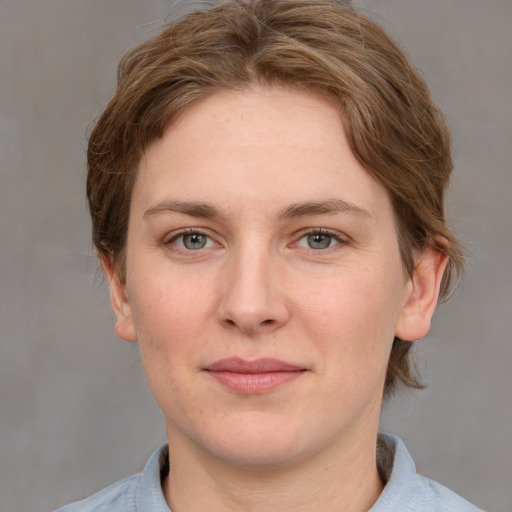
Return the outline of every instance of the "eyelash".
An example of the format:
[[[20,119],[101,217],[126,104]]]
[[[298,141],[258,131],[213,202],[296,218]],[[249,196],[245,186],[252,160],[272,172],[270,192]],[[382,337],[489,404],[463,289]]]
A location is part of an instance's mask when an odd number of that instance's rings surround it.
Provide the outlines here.
[[[170,246],[177,250],[183,250],[189,252],[194,252],[194,249],[188,249],[180,247],[176,247],[175,242],[179,239],[184,237],[188,235],[197,235],[206,237],[209,241],[215,243],[213,244],[218,245],[213,239],[213,238],[203,231],[199,229],[193,228],[189,228],[181,230],[177,233],[175,233],[169,238],[163,240],[163,245]],[[201,250],[200,249],[195,250]]]
[[[313,229],[307,230],[301,233],[300,237],[294,242],[289,246],[295,246],[302,240],[310,236],[319,235],[323,235],[328,236],[332,239],[338,243],[334,245],[326,248],[320,249],[315,249],[311,247],[305,248],[317,252],[324,252],[334,248],[335,246],[340,245],[346,245],[348,242],[347,238],[340,235],[340,233],[323,228],[319,228],[317,229]]]
[[[300,241],[310,236],[319,235],[327,236],[336,242],[335,246],[331,246],[324,248],[303,247],[315,252],[324,252],[334,248],[338,245],[346,245],[349,241],[337,232],[322,228],[317,228],[308,230],[302,232],[296,240],[288,245],[288,247],[297,247]],[[218,246],[220,246],[213,239],[213,238],[203,231],[195,228],[186,228],[174,234],[168,239],[164,240],[163,244],[175,248],[173,249],[189,252],[199,251],[205,247],[196,248],[195,250],[181,247],[176,247],[176,241],[188,235],[197,235],[206,237],[207,239],[206,244],[209,241]]]

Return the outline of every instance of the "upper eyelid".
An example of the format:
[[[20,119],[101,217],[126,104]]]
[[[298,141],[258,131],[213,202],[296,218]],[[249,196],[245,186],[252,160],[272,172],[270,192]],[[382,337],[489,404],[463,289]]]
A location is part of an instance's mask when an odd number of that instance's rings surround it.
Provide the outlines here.
[[[319,227],[313,228],[304,228],[295,233],[293,240],[289,244],[290,247],[304,237],[313,234],[323,234],[331,236],[342,243],[347,243],[350,241],[350,237],[340,231],[332,229]],[[163,237],[163,243],[168,244],[183,236],[190,234],[199,234],[207,237],[217,244],[220,244],[216,237],[212,235],[209,229],[205,228],[187,227],[172,232]]]
[[[194,253],[198,254],[222,246],[213,237],[201,230],[186,228],[171,233],[165,236],[161,240],[160,245],[177,254]],[[180,242],[185,236],[193,234],[199,234],[206,237],[209,241],[209,247],[198,248],[194,250],[181,246],[185,244],[184,239]]]
[[[322,234],[331,236],[342,242],[348,242],[350,239],[350,237],[339,231],[326,228],[306,228],[299,231],[296,236],[296,241],[306,236],[313,234]]]
[[[222,247],[222,244],[217,241],[216,238],[204,231],[206,230],[195,228],[184,228],[173,232],[172,232],[162,238],[161,245],[165,247],[169,250],[177,254],[187,254],[191,255],[195,252],[197,256],[205,251]],[[195,235],[195,234],[203,236],[209,240],[210,246],[202,247],[194,250],[180,246],[184,244],[183,240],[180,244],[179,240],[188,235]]]
[[[183,228],[171,232],[167,234],[163,237],[163,242],[168,243],[173,241],[182,236],[193,234],[198,234],[203,235],[213,240],[215,239],[207,232],[209,231],[202,228]]]

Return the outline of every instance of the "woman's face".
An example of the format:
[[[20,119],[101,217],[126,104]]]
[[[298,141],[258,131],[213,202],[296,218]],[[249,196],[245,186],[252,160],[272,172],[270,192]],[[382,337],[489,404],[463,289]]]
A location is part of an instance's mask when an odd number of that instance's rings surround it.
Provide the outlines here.
[[[328,101],[306,93],[276,88],[213,95],[190,108],[148,149],[140,164],[132,199],[127,244],[126,283],[111,279],[113,301],[118,320],[117,333],[128,341],[138,340],[149,385],[165,417],[170,442],[214,459],[250,467],[281,465],[304,459],[322,451],[373,438],[377,428],[388,358],[395,333],[404,335],[404,315],[414,287],[403,273],[392,208],[387,192],[364,171],[350,151],[338,112]]]

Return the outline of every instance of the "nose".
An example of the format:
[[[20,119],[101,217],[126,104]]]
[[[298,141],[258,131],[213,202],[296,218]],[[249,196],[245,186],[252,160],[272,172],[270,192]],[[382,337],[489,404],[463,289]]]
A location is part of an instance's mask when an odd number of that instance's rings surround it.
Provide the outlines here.
[[[228,262],[223,276],[222,295],[219,304],[219,320],[225,327],[238,330],[245,335],[254,336],[275,331],[286,323],[289,317],[289,309],[283,288],[280,283],[282,282],[282,274],[276,262],[268,254],[257,254],[253,251],[246,251],[246,254],[239,254]]]

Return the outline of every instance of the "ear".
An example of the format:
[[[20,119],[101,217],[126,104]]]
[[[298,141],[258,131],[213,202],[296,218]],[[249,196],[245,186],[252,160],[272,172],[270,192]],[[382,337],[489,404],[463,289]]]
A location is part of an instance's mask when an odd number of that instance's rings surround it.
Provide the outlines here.
[[[107,278],[109,284],[110,296],[112,308],[116,318],[116,322],[115,331],[118,336],[124,340],[130,342],[137,341],[137,335],[134,324],[133,319],[131,306],[126,291],[126,282],[121,280],[116,270],[110,255],[105,255],[101,257],[101,264]]]
[[[404,305],[399,318],[395,332],[395,336],[405,341],[414,341],[424,337],[429,332],[433,315],[438,302],[439,293],[442,279],[448,260],[447,256],[443,254],[430,245],[415,257],[415,267],[414,272],[408,282]]]

